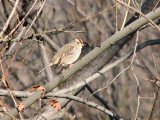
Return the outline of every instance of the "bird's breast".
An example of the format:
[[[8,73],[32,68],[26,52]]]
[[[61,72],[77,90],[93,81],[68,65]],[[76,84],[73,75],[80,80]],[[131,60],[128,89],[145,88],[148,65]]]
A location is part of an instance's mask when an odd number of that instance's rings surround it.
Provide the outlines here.
[[[81,49],[83,48],[78,47],[74,47],[70,52],[69,54],[64,57],[61,61],[63,62],[61,63],[65,65],[66,64],[71,64],[75,62],[79,57],[81,53]]]

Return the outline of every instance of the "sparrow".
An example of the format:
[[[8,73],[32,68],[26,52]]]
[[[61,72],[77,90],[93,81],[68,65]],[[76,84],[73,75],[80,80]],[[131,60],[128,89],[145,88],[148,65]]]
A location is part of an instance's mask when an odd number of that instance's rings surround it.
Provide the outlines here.
[[[40,73],[47,68],[53,65],[61,65],[63,66],[70,65],[76,61],[79,57],[81,53],[82,49],[83,45],[84,47],[84,42],[80,39],[78,38],[73,39],[70,43],[69,43],[60,48],[53,58],[52,59],[50,63],[45,67],[41,70],[40,70],[38,74]]]

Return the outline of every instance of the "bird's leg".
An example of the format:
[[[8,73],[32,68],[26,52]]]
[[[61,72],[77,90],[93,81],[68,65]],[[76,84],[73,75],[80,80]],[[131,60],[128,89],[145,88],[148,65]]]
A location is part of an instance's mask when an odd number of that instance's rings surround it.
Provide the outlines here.
[[[63,72],[68,69],[69,70],[71,66],[75,65],[73,64],[69,64],[64,68],[62,69],[62,73]]]
[[[75,64],[69,64],[68,68],[69,68]]]

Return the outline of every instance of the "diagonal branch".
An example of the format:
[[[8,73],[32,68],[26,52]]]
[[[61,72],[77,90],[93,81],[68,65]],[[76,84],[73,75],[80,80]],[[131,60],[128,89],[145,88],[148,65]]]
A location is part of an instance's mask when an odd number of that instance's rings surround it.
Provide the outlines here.
[[[10,22],[12,18],[15,13],[18,6],[20,0],[16,0],[15,4],[12,11],[7,20],[0,34],[0,39],[3,39],[3,36],[6,30],[7,29]]]
[[[110,70],[116,66],[120,64],[126,60],[126,59],[130,57],[134,54],[134,50],[133,50],[129,52],[125,55],[121,57],[117,60],[112,63],[109,64],[102,69],[91,76],[90,76],[84,80],[82,81],[81,81],[75,85],[64,89],[60,90],[55,93],[49,92],[51,93],[46,94],[45,97],[52,97],[58,94],[63,94],[71,92],[77,89],[82,87],[87,84],[95,80],[103,74]],[[149,40],[137,46],[136,51],[137,52],[144,48],[148,46],[160,44],[160,39],[155,39],[157,40]],[[16,97],[25,98],[29,97],[32,93],[23,91],[13,91],[13,92]],[[0,96],[9,96],[9,94],[7,90],[0,90]]]
[[[86,100],[76,96],[70,95],[66,94],[68,95],[63,94],[55,96],[56,97],[65,98],[79,102],[84,104],[90,107],[92,107],[100,111],[101,111],[106,114],[111,116],[113,119],[119,120],[123,120],[125,119],[121,118],[117,115],[111,111],[102,106],[99,105],[93,102],[90,102]]]
[[[78,62],[68,70],[61,74],[51,81],[47,83],[44,87],[45,88],[47,93],[51,91],[61,83],[65,81],[70,78],[76,80],[83,80],[89,76],[96,72],[101,68],[108,62],[113,58],[113,57],[130,39],[119,41],[123,38],[127,37],[131,38],[130,34],[133,33],[144,25],[148,23],[148,20],[142,17],[140,18],[126,27],[122,30],[117,32],[109,38],[102,43],[100,47],[97,47],[84,57]],[[25,100],[22,103],[25,107],[26,108],[32,104],[36,101],[41,97],[42,91],[37,91],[35,92]],[[156,19],[156,18],[160,17],[160,7],[153,12],[150,12],[150,13],[146,15],[146,17],[152,20]],[[15,116],[18,114],[16,107],[8,112],[10,115]],[[0,119],[7,120],[11,119],[10,116],[6,115],[5,115],[0,118]],[[110,49],[107,48],[111,47],[110,48]],[[105,58],[108,57],[107,59]]]

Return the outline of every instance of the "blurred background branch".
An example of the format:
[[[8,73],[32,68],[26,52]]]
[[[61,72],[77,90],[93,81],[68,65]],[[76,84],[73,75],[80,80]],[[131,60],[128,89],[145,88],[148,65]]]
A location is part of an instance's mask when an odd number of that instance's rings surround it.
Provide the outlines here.
[[[143,16],[146,17],[146,14],[152,11],[154,12],[160,5],[159,0],[149,0],[139,1],[135,0],[131,1],[130,0],[124,1],[123,5],[119,4],[116,0],[99,0],[91,1],[87,0],[83,1],[73,0],[57,0],[59,1],[47,0],[45,3],[44,0],[38,0],[34,1],[30,0],[17,0],[13,1],[9,0],[0,0],[0,11],[0,50],[1,68],[0,72],[1,80],[1,91],[10,89],[8,85],[5,86],[2,81],[7,80],[13,90],[12,92],[17,91],[25,91],[35,85],[42,85],[54,79],[58,75],[62,73],[62,69],[60,65],[57,69],[52,67],[46,73],[44,72],[37,76],[37,72],[49,62],[59,48],[76,37],[81,38],[85,43],[80,59],[94,48],[99,49],[100,44],[109,43],[110,47],[106,51],[102,53],[93,61],[88,64],[65,82],[52,91],[52,93],[60,93],[60,91],[66,91],[83,82],[82,87],[86,84],[89,77],[91,82],[87,86],[88,89],[84,89],[80,92],[75,91],[69,94],[72,96],[76,94],[79,98],[84,100],[88,99],[92,102],[111,110],[119,116],[125,119],[148,119],[159,120],[159,114],[157,114],[159,102],[159,89],[158,89],[160,73],[159,67],[160,63],[159,45],[159,32],[155,27],[159,28],[160,19],[158,18],[143,26],[125,37],[119,34],[115,37],[123,37],[120,41],[115,43],[109,38],[117,31],[124,30],[126,26]],[[98,110],[92,109],[77,102],[76,104],[65,98],[56,98],[57,101],[61,101],[62,106],[66,106],[68,108],[63,107],[61,111],[53,111],[53,107],[48,104],[48,98],[40,100],[43,102],[36,102],[28,108],[19,116],[11,117],[17,119],[22,119],[43,118],[43,116],[48,115],[47,119],[53,119],[60,118],[65,120],[70,119],[84,120],[95,119],[99,120],[108,119],[112,120],[114,118],[103,113]],[[0,96],[0,104],[1,116],[9,113],[10,109],[14,107],[14,103],[11,96]],[[134,59],[128,58],[134,52],[131,50],[139,50],[146,46],[148,43],[149,47],[134,54]],[[155,99],[142,99],[137,100],[137,90],[141,99],[144,95],[147,98],[151,98],[153,93],[156,93]],[[135,74],[139,82],[139,91],[137,88],[137,83],[134,77],[133,73]],[[138,42],[135,38],[135,34],[139,29]],[[130,67],[132,61],[133,72],[129,69],[125,70],[129,65]],[[16,98],[19,103],[27,98]],[[133,28],[131,28],[124,32],[127,34]],[[101,67],[105,67],[102,69],[106,72],[101,72]],[[101,49],[107,48],[102,45]],[[136,115],[137,104],[138,106],[138,111]],[[135,28],[139,23],[132,27]],[[98,75],[98,77],[93,77],[94,75]],[[136,44],[141,46],[136,47]],[[149,41],[150,39],[155,41]],[[39,96],[41,96],[39,91]]]

